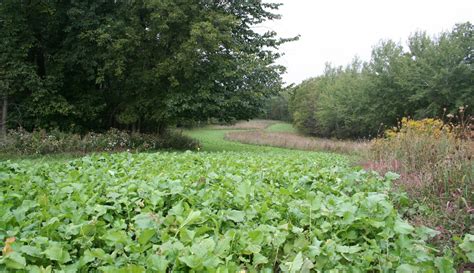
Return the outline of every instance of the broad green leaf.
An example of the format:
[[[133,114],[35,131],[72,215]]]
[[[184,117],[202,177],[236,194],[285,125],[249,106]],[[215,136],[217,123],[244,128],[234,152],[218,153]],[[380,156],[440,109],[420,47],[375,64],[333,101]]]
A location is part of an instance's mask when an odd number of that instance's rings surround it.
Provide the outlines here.
[[[199,256],[202,256],[206,254],[214,251],[216,244],[213,239],[209,238],[205,239],[204,239],[201,241],[192,245],[191,250],[192,253]]]
[[[435,261],[436,268],[438,269],[440,273],[456,273],[456,271],[453,266],[453,262],[452,260],[445,257],[437,257]]]
[[[128,266],[121,268],[120,269],[120,273],[142,273],[146,272],[145,268],[143,266],[135,265],[128,265]]]
[[[225,214],[225,217],[228,219],[238,223],[241,222],[243,222],[245,219],[245,213],[241,211],[233,210],[229,211],[228,210]]]
[[[165,257],[156,255],[150,255],[147,260],[147,264],[148,268],[155,271],[159,273],[166,273],[169,263],[166,259]]]
[[[140,214],[134,217],[135,225],[138,229],[142,229],[141,230],[154,228],[156,224],[155,223],[152,217],[147,213],[143,214]]]
[[[202,266],[202,262],[203,262],[202,258],[201,258],[196,255],[187,255],[189,256],[179,257],[179,260],[184,263],[189,267],[193,269],[197,268]]]
[[[45,268],[46,267],[40,266],[42,267],[38,266],[34,265],[35,266],[28,266],[27,269],[29,273],[52,273],[52,266],[50,265]]]
[[[427,240],[436,236],[440,233],[439,231],[431,229],[427,227],[423,226],[416,228],[416,232],[423,240]]]
[[[244,249],[244,253],[247,254],[255,254],[260,252],[261,250],[261,246],[259,245],[253,244],[249,244],[251,245],[246,245],[248,246]]]
[[[203,266],[209,269],[213,269],[218,267],[219,265],[223,263],[217,256],[210,254],[205,257],[203,261]]]
[[[253,256],[253,265],[256,266],[262,264],[264,264],[268,263],[268,259],[266,257],[259,253],[255,253]]]
[[[336,250],[341,253],[344,253],[353,254],[358,252],[363,249],[362,248],[358,246],[348,246],[338,245],[337,247],[336,245]]]
[[[409,224],[406,222],[400,219],[397,219],[395,222],[394,227],[394,231],[400,234],[409,234],[414,231],[414,227]]]
[[[191,224],[195,221],[199,219],[201,215],[201,212],[199,211],[191,211],[187,217],[183,222],[181,225],[181,227],[183,227],[187,225]]]
[[[141,232],[138,238],[138,242],[143,245],[144,245],[149,242],[149,241],[156,233],[157,232],[153,229],[146,229]]]
[[[48,259],[55,261],[56,261],[61,264],[68,263],[71,259],[69,253],[60,246],[56,244],[53,244],[44,251],[44,253]]]
[[[301,252],[299,252],[295,257],[293,261],[290,263],[289,264],[289,272],[291,273],[295,273],[300,271],[303,265],[303,256]]]
[[[318,240],[316,237],[314,238],[312,243],[309,247],[309,255],[311,258],[315,258],[315,257],[320,255],[321,251],[321,245],[323,242]]]
[[[113,244],[123,244],[127,243],[128,239],[128,237],[125,231],[121,230],[114,230],[109,232],[102,237],[102,239]]]
[[[419,272],[419,268],[416,266],[411,265],[407,264],[403,264],[399,266],[398,266],[396,270],[396,273],[415,273]]]
[[[6,266],[7,268],[14,269],[24,269],[26,266],[26,260],[20,253],[16,252],[12,252],[7,255],[7,256],[3,258],[3,262]]]
[[[466,234],[464,238],[462,243],[459,246],[465,253],[468,258],[470,262],[474,262],[474,235],[468,234]]]
[[[249,238],[251,243],[256,244],[258,245],[262,243],[264,239],[264,235],[262,231],[260,230],[253,230],[248,233]]]
[[[33,246],[29,246],[25,245],[20,248],[21,252],[27,255],[34,257],[39,257],[42,255],[41,251],[42,253],[41,249],[38,248]]]
[[[314,266],[313,262],[308,259],[305,259],[301,269],[301,273],[308,273],[312,271],[310,270],[314,268]]]

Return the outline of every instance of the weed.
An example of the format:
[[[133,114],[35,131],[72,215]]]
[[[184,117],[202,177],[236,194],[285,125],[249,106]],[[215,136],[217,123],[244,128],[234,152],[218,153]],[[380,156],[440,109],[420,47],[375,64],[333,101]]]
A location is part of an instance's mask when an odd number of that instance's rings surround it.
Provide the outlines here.
[[[167,148],[182,149],[193,149],[199,146],[197,142],[177,132],[169,131],[161,135],[155,134],[146,134],[132,133],[112,129],[104,133],[97,133],[91,132],[84,135],[66,133],[54,130],[48,132],[44,130],[37,130],[32,132],[28,132],[22,129],[8,131],[8,137],[0,142],[0,153],[8,155],[39,155],[59,153],[80,153],[84,154],[92,152],[113,152],[129,150],[136,151],[150,151]]]
[[[456,123],[452,123],[452,117],[448,117],[448,122],[437,119],[414,120],[407,118],[402,119],[398,127],[387,131],[384,138],[376,139],[371,147],[370,156],[371,162],[368,167],[379,171],[392,170],[399,172],[402,176],[397,183],[402,190],[407,191],[414,201],[428,208],[424,213],[413,213],[412,220],[433,226],[442,232],[438,237],[440,244],[453,243],[452,238],[468,233],[473,232],[474,192],[474,143],[468,136],[470,123],[465,121]]]

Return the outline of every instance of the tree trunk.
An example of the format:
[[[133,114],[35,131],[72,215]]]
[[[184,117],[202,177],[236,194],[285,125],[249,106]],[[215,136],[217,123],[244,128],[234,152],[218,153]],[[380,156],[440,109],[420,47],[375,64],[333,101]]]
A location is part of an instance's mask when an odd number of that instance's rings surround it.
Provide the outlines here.
[[[1,126],[1,134],[4,140],[5,138],[6,140],[7,128],[7,123],[6,125],[7,119],[8,99],[7,96],[4,96],[3,101],[2,111]]]

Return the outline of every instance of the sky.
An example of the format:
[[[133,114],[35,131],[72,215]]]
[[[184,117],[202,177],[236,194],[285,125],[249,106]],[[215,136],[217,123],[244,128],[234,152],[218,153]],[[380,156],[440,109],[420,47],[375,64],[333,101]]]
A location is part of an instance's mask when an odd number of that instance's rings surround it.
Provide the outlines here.
[[[279,2],[284,4],[278,12],[283,16],[281,20],[263,23],[259,28],[276,31],[280,37],[290,37],[301,35],[300,40],[283,45],[279,50],[286,55],[277,62],[287,67],[287,72],[283,77],[287,84],[298,83],[308,78],[321,75],[327,62],[336,65],[347,65],[356,55],[364,61],[369,60],[372,48],[382,39],[391,39],[404,45],[410,34],[422,30],[433,36],[443,31],[450,31],[455,24],[468,21],[474,24],[474,0],[377,0],[265,0],[265,2]]]

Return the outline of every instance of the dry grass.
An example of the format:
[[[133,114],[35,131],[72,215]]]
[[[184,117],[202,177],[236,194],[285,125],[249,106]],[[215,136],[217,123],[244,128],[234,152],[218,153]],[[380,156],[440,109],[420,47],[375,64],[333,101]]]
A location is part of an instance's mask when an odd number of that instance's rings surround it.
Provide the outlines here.
[[[405,119],[397,130],[389,131],[386,138],[375,140],[368,154],[370,159],[364,166],[382,173],[389,171],[395,171],[402,175],[397,182],[396,186],[407,192],[412,201],[426,207],[426,211],[422,214],[406,215],[412,218],[413,222],[431,226],[442,232],[438,238],[442,244],[449,243],[454,235],[461,235],[466,233],[473,232],[474,196],[474,141],[456,133],[453,129],[446,126],[439,120],[428,119],[420,121]],[[466,130],[457,130],[462,132]]]
[[[280,147],[303,150],[314,151],[325,151],[341,153],[360,153],[369,149],[369,142],[345,141],[314,138],[306,137],[291,133],[256,131],[244,131],[242,132],[228,132],[225,137],[228,140],[237,141],[242,143]]]
[[[240,121],[235,124],[231,125],[216,125],[210,126],[211,129],[228,130],[261,130],[265,129],[271,125],[277,123],[277,121],[269,120],[261,120],[255,119],[257,120],[244,121]]]

